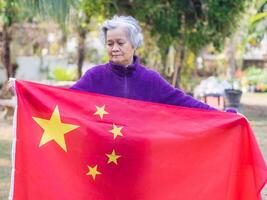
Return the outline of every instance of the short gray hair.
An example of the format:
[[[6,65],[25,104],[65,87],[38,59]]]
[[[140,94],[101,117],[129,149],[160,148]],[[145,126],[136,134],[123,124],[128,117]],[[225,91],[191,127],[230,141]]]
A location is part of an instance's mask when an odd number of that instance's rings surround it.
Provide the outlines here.
[[[106,39],[107,33],[108,30],[117,28],[119,26],[125,27],[127,31],[127,35],[130,41],[134,48],[138,48],[142,45],[143,41],[143,36],[141,27],[139,26],[139,22],[134,18],[130,16],[119,16],[115,15],[112,19],[108,20],[105,21],[102,26],[100,30],[101,30],[101,39],[102,39],[104,43],[106,43]]]

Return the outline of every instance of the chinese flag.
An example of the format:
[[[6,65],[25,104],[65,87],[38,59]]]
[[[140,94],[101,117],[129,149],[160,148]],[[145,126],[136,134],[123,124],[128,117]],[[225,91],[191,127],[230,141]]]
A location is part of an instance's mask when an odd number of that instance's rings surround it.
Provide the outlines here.
[[[18,101],[16,128],[16,139],[14,143],[14,160],[13,181],[10,197],[15,200],[259,200],[261,191],[267,179],[267,170],[266,166],[251,129],[246,119],[236,114],[179,107],[139,101],[71,90],[22,81],[16,81],[16,89]]]

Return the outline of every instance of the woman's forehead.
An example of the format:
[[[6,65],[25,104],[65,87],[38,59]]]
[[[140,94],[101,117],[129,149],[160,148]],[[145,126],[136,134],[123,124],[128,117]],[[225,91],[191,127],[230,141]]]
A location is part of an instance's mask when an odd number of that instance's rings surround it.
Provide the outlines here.
[[[107,34],[106,36],[107,38],[105,39],[110,40],[115,40],[122,39],[126,40],[124,39],[128,40],[128,39],[127,35],[126,30],[125,28],[120,26],[121,27],[114,28],[116,29],[111,29],[107,30]]]

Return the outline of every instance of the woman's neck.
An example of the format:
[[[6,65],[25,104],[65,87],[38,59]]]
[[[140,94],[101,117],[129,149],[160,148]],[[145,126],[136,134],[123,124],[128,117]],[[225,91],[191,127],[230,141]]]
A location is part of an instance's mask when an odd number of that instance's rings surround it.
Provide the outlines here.
[[[131,60],[127,65],[123,66],[127,68],[129,65],[133,64],[133,56]]]

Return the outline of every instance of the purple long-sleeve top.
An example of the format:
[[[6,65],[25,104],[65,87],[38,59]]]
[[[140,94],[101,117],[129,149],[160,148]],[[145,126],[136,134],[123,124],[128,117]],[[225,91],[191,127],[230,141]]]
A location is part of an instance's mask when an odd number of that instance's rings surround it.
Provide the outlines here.
[[[175,88],[171,85],[156,72],[140,64],[138,56],[134,56],[134,60],[132,64],[126,67],[119,65],[115,64],[111,62],[101,65],[96,66],[87,71],[71,88],[77,90],[91,92],[113,96],[145,101],[167,104],[187,107],[204,109],[209,110],[216,110],[216,109],[208,105],[197,100],[190,96],[185,94],[182,90]]]

